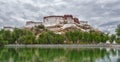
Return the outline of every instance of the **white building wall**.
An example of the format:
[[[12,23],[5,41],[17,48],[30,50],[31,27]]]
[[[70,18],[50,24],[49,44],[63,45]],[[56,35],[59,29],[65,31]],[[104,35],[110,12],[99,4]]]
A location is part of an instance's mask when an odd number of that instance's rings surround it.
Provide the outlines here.
[[[59,24],[64,22],[64,19],[61,17],[48,17],[50,18],[46,18],[44,21],[44,25],[46,26],[50,26]]]
[[[63,23],[64,22],[64,18],[60,17],[59,18],[58,16],[56,21],[59,23]]]
[[[74,19],[70,17],[68,17],[67,20],[68,24],[70,24],[74,23]]]

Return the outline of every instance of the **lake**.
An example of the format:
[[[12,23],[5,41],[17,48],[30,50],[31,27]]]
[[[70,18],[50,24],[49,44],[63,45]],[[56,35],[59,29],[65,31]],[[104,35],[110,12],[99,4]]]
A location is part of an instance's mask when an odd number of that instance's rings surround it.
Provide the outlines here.
[[[0,62],[120,62],[120,49],[116,49],[104,48],[9,48],[3,47],[5,48],[0,48]]]

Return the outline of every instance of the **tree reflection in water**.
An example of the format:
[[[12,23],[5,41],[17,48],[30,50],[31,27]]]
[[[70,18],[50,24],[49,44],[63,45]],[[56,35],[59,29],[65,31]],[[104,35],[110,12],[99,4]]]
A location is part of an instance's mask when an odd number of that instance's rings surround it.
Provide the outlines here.
[[[62,49],[58,48],[59,49],[55,48],[0,48],[0,62],[105,62],[103,61],[108,62],[113,61],[120,62],[120,57],[119,59],[120,54],[120,50],[110,49],[108,52],[107,50],[103,48],[104,49],[94,48],[81,48],[77,49],[63,48],[64,49],[60,48]],[[111,58],[115,58],[116,59],[111,59]]]

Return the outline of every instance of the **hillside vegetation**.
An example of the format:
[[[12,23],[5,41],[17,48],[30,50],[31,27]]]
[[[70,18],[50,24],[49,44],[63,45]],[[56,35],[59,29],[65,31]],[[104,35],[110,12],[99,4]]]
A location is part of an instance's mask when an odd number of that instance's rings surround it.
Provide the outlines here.
[[[74,30],[68,31],[62,34],[56,34],[55,32],[47,30],[44,26],[38,26],[31,30],[27,29],[21,29],[15,28],[14,31],[11,31],[2,29],[0,32],[0,43],[1,45],[8,44],[97,44],[101,42],[104,43],[108,40],[112,41],[111,42],[115,40],[118,42],[116,43],[120,43],[119,38],[116,39],[116,35],[113,35],[109,36],[109,34],[107,34],[100,32],[96,32],[92,31],[88,32],[84,32],[79,30]],[[117,35],[120,36],[120,26],[119,24],[116,30]]]

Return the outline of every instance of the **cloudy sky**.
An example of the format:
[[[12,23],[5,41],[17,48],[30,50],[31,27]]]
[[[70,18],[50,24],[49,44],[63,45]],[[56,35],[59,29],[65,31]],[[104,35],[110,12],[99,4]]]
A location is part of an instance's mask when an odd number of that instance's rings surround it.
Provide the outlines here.
[[[109,32],[114,33],[114,29],[116,28],[116,25],[120,24],[120,0],[0,0],[0,29],[3,26],[13,26],[17,27],[24,26],[26,21],[30,20],[37,21],[42,21],[42,17],[50,15],[58,15],[71,14],[77,17],[81,20],[84,20],[89,22],[89,24],[96,28],[97,28],[105,32]]]

